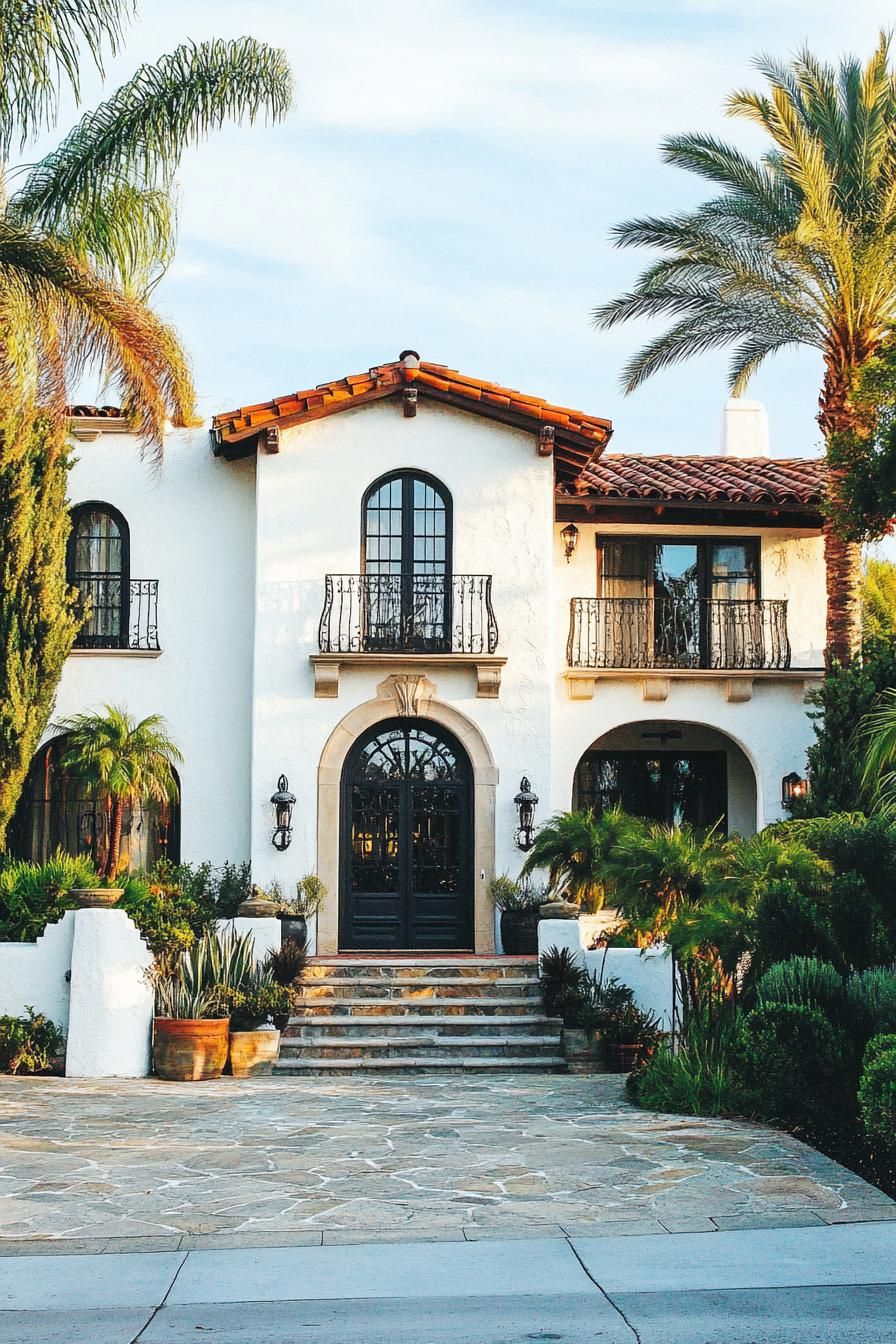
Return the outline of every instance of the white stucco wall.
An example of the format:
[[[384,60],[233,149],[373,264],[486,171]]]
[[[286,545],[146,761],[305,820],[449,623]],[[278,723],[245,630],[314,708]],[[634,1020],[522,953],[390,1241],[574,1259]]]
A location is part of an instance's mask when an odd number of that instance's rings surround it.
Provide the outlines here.
[[[552,948],[568,948],[591,975],[605,983],[613,978],[632,989],[635,1004],[643,1011],[655,1015],[661,1022],[663,1030],[670,1031],[673,1025],[673,963],[666,946],[660,944],[647,949],[625,948],[611,948],[589,951],[584,944],[588,924],[586,920],[541,920],[538,926],[539,957]]]
[[[141,458],[131,435],[103,434],[93,442],[78,443],[68,494],[72,504],[95,499],[115,505],[125,516],[130,526],[131,577],[159,579],[158,619],[161,654],[157,658],[133,657],[117,651],[79,652],[68,659],[57,694],[56,717],[94,709],[105,703],[121,704],[138,717],[161,712],[185,758],[180,770],[182,790],[182,856],[185,860],[244,861],[249,857],[249,781],[254,590],[254,458],[229,464],[212,456],[206,430],[173,433],[166,439],[164,464],[156,474]]]
[[[23,1016],[28,1006],[43,1013],[65,1032],[68,1028],[70,991],[67,975],[70,971],[75,912],[69,910],[59,922],[48,925],[36,942],[18,943],[0,942],[0,1016]]]
[[[496,868],[517,871],[522,857],[512,844],[517,818],[512,800],[525,773],[538,793],[549,794],[555,629],[552,593],[552,461],[537,456],[535,436],[423,400],[415,418],[404,418],[399,402],[384,402],[283,431],[279,455],[260,455],[257,472],[257,600],[252,785],[252,860],[255,881],[278,879],[290,895],[295,880],[316,865],[317,766],[330,732],[351,709],[373,699],[390,668],[342,668],[338,699],[316,699],[309,655],[316,652],[326,573],[360,572],[362,496],[369,485],[386,472],[415,468],[435,475],[452,493],[454,523],[453,572],[493,575],[493,603],[499,629],[498,653],[506,657],[499,699],[477,699],[474,673],[468,669],[427,669],[438,696],[480,727],[498,767]],[[271,845],[272,811],[268,800],[282,771],[296,796],[292,847],[280,855]],[[395,710],[385,701],[383,718]]]
[[[111,909],[82,909],[75,911],[71,966],[71,996],[66,1052],[66,1076],[79,1078],[144,1077],[150,1072],[150,1048],[154,1001],[154,993],[148,975],[154,960],[135,925],[124,911]]]

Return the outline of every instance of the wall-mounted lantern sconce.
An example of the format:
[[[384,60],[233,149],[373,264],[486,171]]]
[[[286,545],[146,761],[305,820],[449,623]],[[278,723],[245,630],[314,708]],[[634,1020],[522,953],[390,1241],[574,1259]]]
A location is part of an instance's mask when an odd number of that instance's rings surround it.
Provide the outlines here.
[[[276,826],[272,836],[272,843],[276,849],[283,851],[287,849],[291,843],[292,815],[296,799],[295,795],[288,790],[288,778],[284,775],[280,775],[277,790],[270,798],[275,810]]]
[[[561,534],[564,544],[564,551],[567,563],[569,563],[578,543],[579,533],[578,529],[574,523],[569,523],[562,529]]]
[[[527,777],[522,777],[520,787],[520,791],[513,800],[518,812],[519,825],[515,837],[515,842],[518,848],[524,851],[531,850],[534,840],[535,809],[539,799],[532,790],[530,782]]]
[[[809,790],[808,780],[802,777],[793,770],[782,778],[782,806],[789,809],[796,802],[807,795]]]

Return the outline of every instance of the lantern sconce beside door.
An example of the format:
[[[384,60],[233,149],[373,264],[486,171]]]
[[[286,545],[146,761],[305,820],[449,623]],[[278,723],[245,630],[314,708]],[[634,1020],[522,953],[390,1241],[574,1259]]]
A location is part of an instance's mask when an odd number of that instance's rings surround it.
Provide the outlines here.
[[[296,796],[289,791],[287,777],[283,774],[279,777],[277,790],[271,797],[271,802],[274,807],[276,824],[272,837],[272,843],[277,850],[282,851],[287,849],[291,842],[292,820],[293,809],[296,802]]]
[[[539,800],[537,795],[533,792],[529,779],[525,776],[521,779],[520,790],[513,800],[517,809],[519,825],[515,835],[515,842],[518,848],[525,852],[531,849],[534,842],[534,832],[535,810]]]
[[[808,780],[793,770],[782,778],[782,806],[788,810],[800,799],[806,797],[809,791]]]

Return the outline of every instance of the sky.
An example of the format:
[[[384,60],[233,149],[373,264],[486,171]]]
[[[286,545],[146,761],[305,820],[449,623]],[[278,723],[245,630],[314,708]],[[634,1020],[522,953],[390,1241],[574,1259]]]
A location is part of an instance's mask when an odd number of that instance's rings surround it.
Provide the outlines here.
[[[829,60],[849,50],[868,56],[881,26],[895,21],[891,0],[483,0],[428,0],[383,4],[345,0],[144,0],[125,50],[109,67],[108,88],[182,40],[250,34],[286,49],[298,83],[297,104],[285,124],[224,129],[184,158],[180,173],[180,242],[176,260],[156,292],[157,307],[180,329],[192,356],[203,415],[302,389],[393,359],[409,346],[428,359],[614,420],[614,452],[717,452],[726,387],[726,355],[705,356],[662,373],[628,398],[620,390],[621,366],[654,328],[645,322],[598,334],[590,324],[590,310],[630,285],[648,255],[613,248],[610,227],[628,217],[692,206],[708,193],[700,179],[661,163],[657,145],[666,134],[696,130],[718,134],[754,153],[762,144],[755,129],[724,116],[726,94],[762,83],[751,63],[763,51],[784,59],[806,44]],[[820,357],[804,351],[780,356],[755,378],[749,393],[768,406],[773,456],[815,453]],[[85,102],[97,102],[101,87],[88,77]]]

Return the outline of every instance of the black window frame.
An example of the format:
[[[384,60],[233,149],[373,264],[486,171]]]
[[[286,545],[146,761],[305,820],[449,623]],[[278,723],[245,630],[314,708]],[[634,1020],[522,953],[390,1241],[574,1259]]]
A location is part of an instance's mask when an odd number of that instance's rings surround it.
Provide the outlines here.
[[[412,468],[406,468],[385,473],[370,484],[363,494],[361,506],[361,574],[367,574],[368,509],[371,499],[384,486],[394,481],[402,481],[402,574],[409,561],[403,551],[408,540],[412,548],[415,535],[413,523],[414,506],[413,495],[413,484],[418,481],[432,488],[441,499],[445,509],[445,563],[444,570],[446,582],[450,582],[453,572],[453,502],[451,492],[441,480],[430,473]],[[406,572],[413,573],[413,553],[410,557],[410,569]]]
[[[75,570],[78,521],[84,514],[103,513],[114,522],[119,531],[121,551],[121,562],[119,573],[121,595],[120,622],[117,640],[113,641],[111,637],[84,635],[79,631],[75,641],[75,648],[128,648],[130,644],[130,529],[126,516],[116,507],[104,500],[89,500],[79,502],[70,509],[71,526],[66,549],[66,574],[69,585],[81,588],[78,578],[79,572],[85,579],[90,577],[86,572]]]
[[[580,771],[598,758],[624,760],[634,765],[637,761],[659,760],[661,773],[660,790],[664,803],[672,803],[672,780],[668,772],[673,763],[680,760],[699,761],[709,771],[715,768],[720,785],[724,788],[724,807],[717,818],[698,828],[704,830],[717,827],[721,834],[727,835],[729,830],[729,793],[730,787],[728,754],[724,748],[669,749],[593,747],[584,752],[577,763],[573,778],[573,807],[579,811],[584,807],[594,807],[594,802],[583,795],[580,782]],[[668,808],[666,816],[645,818],[667,826],[674,826],[674,821]]]
[[[714,546],[743,545],[752,553],[755,577],[755,594],[751,601],[762,601],[761,546],[761,537],[757,535],[744,536],[728,535],[663,535],[650,532],[640,533],[605,533],[597,532],[595,537],[597,558],[597,596],[602,598],[604,573],[603,548],[606,543],[632,542],[649,543],[655,547],[664,544],[697,546],[697,590],[698,600],[705,601],[712,600],[712,575],[711,552]]]

